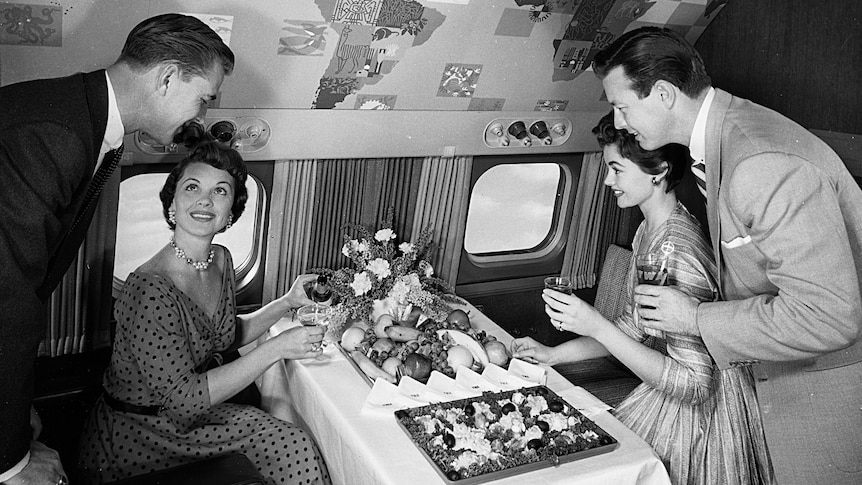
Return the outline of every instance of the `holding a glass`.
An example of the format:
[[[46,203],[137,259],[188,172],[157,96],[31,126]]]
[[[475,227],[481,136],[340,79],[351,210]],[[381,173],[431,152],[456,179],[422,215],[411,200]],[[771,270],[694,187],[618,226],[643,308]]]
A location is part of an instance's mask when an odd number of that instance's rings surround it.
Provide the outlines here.
[[[649,252],[636,255],[636,267],[637,283],[642,284],[658,286],[668,286],[668,254],[663,252]],[[660,338],[664,338],[663,332],[643,326],[646,334]],[[636,308],[633,314],[636,324],[639,320],[639,315]],[[643,305],[642,308],[650,308]]]
[[[556,291],[569,295],[573,295],[573,287],[570,279],[566,277],[558,276],[548,277],[544,279],[544,288]],[[562,325],[558,322],[552,320],[552,323],[557,330],[562,331]]]
[[[300,307],[297,311],[297,318],[303,326],[320,326],[326,328],[330,323],[332,312],[332,307],[316,303],[315,304],[307,305]],[[326,345],[325,339],[312,347],[315,352]]]

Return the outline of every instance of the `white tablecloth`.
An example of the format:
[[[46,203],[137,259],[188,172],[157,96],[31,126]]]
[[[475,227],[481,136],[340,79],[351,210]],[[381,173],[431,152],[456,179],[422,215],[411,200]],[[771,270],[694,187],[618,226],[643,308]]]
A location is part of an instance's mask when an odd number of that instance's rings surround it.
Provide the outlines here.
[[[303,426],[312,433],[325,459],[335,485],[420,485],[445,483],[397,423],[393,415],[363,412],[363,404],[371,389],[368,383],[338,349],[331,345],[325,353],[325,360],[284,361],[272,366],[259,381],[265,409],[280,418]],[[558,484],[666,485],[670,483],[665,469],[652,449],[641,439],[605,410],[599,401],[585,390],[572,384],[552,369],[548,368],[547,386],[586,414],[619,441],[618,448],[608,453],[490,482],[496,485],[529,483]],[[508,345],[512,337],[472,306],[467,306],[473,327],[489,332]],[[298,323],[284,318],[270,332],[275,334]]]

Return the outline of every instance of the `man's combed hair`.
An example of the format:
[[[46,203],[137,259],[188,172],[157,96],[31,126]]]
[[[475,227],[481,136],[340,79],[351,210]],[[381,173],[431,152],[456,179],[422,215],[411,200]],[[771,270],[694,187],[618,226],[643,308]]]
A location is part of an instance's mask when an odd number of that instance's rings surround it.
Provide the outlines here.
[[[700,54],[678,33],[670,29],[649,26],[629,31],[618,38],[606,48],[597,53],[592,62],[593,69],[597,76],[603,79],[614,68],[622,66],[624,73],[632,82],[632,88],[640,98],[648,97],[656,81],[663,80],[672,83],[686,95],[694,98],[711,86],[711,81]]]
[[[197,18],[180,14],[170,13],[153,17],[139,23],[129,34],[118,61],[127,63],[134,68],[150,68],[162,62],[172,62],[179,66],[184,80],[194,76],[204,76],[211,71],[214,65],[221,65],[226,76],[233,72],[235,59],[232,51],[213,30]]]

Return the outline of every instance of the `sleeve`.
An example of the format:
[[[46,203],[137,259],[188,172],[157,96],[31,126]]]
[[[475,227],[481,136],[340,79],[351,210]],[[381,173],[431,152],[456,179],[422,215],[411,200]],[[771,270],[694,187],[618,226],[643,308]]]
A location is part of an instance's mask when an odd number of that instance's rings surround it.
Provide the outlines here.
[[[118,322],[122,322],[135,361],[145,385],[161,404],[163,411],[180,430],[187,432],[200,424],[201,417],[208,411],[211,405],[206,374],[196,372],[195,354],[187,329],[190,317],[185,308],[185,304],[175,292],[170,292],[165,284],[146,279],[139,287],[139,294],[134,295],[128,284],[121,298],[117,300]]]
[[[698,326],[714,357],[723,368],[738,360],[790,361],[811,358],[845,348],[855,342],[862,330],[862,302],[847,231],[835,187],[826,173],[806,160],[786,154],[768,153],[753,157],[739,164],[725,186],[730,218],[740,221],[741,236],[750,237],[750,243],[734,248],[721,247],[725,270],[736,274],[735,295],[724,289],[727,300],[698,307]],[[730,228],[722,221],[722,239],[728,239]]]
[[[659,388],[660,390],[685,402],[696,404],[703,402],[713,393],[713,376],[714,362],[701,338],[665,333],[668,354]],[[694,238],[695,244],[688,244],[681,238],[676,238],[675,251],[669,255],[668,269],[669,283],[676,286],[684,292],[702,301],[712,301],[717,293],[714,267],[705,244],[696,244],[703,239]]]

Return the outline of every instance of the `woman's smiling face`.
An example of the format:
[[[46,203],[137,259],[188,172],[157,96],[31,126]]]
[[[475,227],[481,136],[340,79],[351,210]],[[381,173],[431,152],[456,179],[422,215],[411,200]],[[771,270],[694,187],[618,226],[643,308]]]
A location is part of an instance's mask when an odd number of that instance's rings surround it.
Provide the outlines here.
[[[646,173],[636,164],[627,158],[622,157],[616,144],[610,144],[603,147],[603,159],[609,170],[604,182],[612,190],[614,195],[617,199],[617,203],[620,208],[624,208],[638,206],[653,195],[655,187],[651,181],[654,176]]]
[[[226,225],[234,200],[234,179],[227,171],[215,168],[205,163],[192,163],[186,167],[178,182],[174,200],[176,214],[177,226],[192,234],[204,236],[217,233]]]

